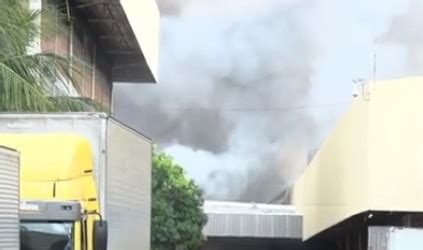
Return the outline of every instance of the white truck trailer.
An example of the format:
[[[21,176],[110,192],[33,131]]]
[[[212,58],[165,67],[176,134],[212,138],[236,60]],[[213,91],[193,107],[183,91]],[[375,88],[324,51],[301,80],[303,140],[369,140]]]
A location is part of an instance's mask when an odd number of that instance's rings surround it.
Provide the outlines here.
[[[39,139],[42,146],[42,138],[48,138],[50,147],[54,141],[54,135],[65,134],[75,134],[88,140],[91,148],[95,183],[99,200],[99,204],[102,217],[108,222],[108,250],[150,250],[151,186],[152,144],[149,138],[131,129],[105,114],[101,113],[78,113],[74,114],[0,114],[0,134],[12,144],[16,141],[25,139],[27,134]],[[26,159],[25,164],[29,164],[26,156],[35,151],[29,149],[30,153],[25,155],[22,151],[22,159]],[[34,142],[24,143],[20,144],[24,148]],[[24,136],[14,140],[14,136],[20,135]],[[16,204],[15,200],[5,202],[12,204]],[[7,249],[1,247],[3,243],[0,239],[0,249]],[[63,152],[50,149],[58,154]],[[0,195],[0,206],[3,201]],[[4,178],[0,175],[0,181]]]
[[[0,249],[5,250],[19,250],[19,177],[19,153],[12,149],[0,145]]]

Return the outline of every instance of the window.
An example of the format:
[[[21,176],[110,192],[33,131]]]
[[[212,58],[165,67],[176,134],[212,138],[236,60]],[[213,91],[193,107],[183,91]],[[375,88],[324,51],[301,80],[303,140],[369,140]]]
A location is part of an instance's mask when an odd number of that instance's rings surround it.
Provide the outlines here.
[[[67,222],[22,222],[20,228],[21,250],[73,250],[73,233],[73,223]]]

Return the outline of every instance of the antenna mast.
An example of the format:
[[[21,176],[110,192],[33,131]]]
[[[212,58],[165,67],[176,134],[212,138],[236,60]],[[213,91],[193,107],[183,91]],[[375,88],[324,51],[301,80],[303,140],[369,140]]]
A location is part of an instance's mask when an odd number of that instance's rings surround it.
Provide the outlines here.
[[[376,80],[377,66],[377,56],[378,42],[378,38],[376,37],[374,41],[374,56],[373,61],[374,59],[373,66],[373,81],[372,83],[374,84]]]

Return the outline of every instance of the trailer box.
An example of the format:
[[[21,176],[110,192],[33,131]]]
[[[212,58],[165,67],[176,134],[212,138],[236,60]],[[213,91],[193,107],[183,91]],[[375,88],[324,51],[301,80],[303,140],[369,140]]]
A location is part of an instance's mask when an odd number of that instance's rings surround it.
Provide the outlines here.
[[[126,126],[106,114],[100,113],[72,113],[70,114],[0,114],[0,133],[25,133],[38,134],[47,133],[51,134],[58,133],[72,133],[81,135],[90,141],[92,147],[94,163],[94,173],[96,181],[98,195],[100,199],[101,211],[102,215],[109,222],[109,233],[108,250],[150,250],[151,186],[152,144],[150,139]]]
[[[0,146],[0,249],[5,250],[19,250],[19,173],[20,167],[19,160],[19,153],[12,149],[7,148]]]

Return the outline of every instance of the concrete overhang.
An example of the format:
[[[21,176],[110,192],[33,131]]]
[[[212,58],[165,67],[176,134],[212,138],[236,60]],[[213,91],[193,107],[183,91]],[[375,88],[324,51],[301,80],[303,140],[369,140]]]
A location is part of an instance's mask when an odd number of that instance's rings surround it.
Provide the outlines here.
[[[113,82],[142,83],[157,83],[158,65],[159,39],[159,28],[160,16],[158,8],[154,0],[72,0],[71,3],[73,8],[85,19],[91,29],[95,34],[104,52],[111,60],[113,64]]]

